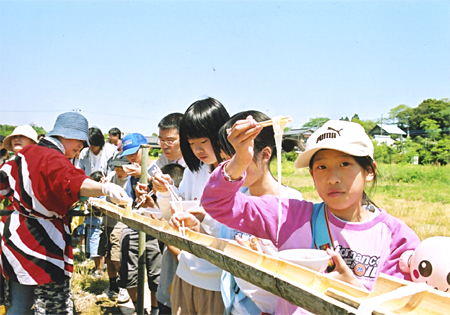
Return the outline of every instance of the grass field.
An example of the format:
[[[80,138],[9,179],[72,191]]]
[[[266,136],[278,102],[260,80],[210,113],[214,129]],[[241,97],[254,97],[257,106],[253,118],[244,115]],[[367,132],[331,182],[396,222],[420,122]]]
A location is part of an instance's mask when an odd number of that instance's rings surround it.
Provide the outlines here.
[[[436,235],[450,236],[450,166],[443,167],[412,165],[378,165],[378,182],[375,188],[366,192],[374,202],[389,213],[407,223],[419,236],[422,240]],[[101,314],[121,314],[119,309],[115,307],[114,302],[107,300],[98,301],[95,297],[108,287],[108,279],[106,275],[96,279],[87,273],[87,269],[93,267],[93,263],[88,266],[79,266],[80,256],[75,256],[75,269],[72,281],[75,303],[78,314],[88,315]],[[295,169],[292,162],[283,162],[282,182],[286,185],[300,190],[306,200],[317,202],[321,201],[316,191],[311,177],[307,169]],[[272,163],[273,173],[276,177],[276,163]]]
[[[435,166],[407,165],[378,165],[378,174],[377,185],[372,189],[368,188],[366,192],[375,203],[392,215],[404,221],[417,233],[422,240],[436,235],[450,236],[450,166],[441,167]],[[316,191],[308,169],[295,169],[292,162],[283,162],[282,180],[283,184],[296,188],[301,192],[306,200],[317,202],[321,201]],[[276,162],[271,166],[276,177]]]

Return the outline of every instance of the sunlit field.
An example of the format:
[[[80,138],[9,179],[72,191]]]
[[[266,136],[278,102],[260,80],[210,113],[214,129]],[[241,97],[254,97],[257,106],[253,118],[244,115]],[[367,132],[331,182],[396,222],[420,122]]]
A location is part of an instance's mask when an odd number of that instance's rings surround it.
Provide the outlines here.
[[[375,203],[392,215],[404,221],[417,233],[422,240],[436,235],[450,236],[450,166],[394,165],[378,165],[378,182],[375,188],[368,187],[366,192]],[[282,183],[295,188],[301,192],[306,200],[317,202],[321,201],[316,191],[308,169],[294,169],[293,162],[285,161],[282,166]],[[276,163],[272,163],[273,175],[277,175]]]
[[[378,165],[378,182],[375,188],[368,187],[367,192],[370,197],[380,208],[384,208],[389,213],[407,223],[419,236],[422,240],[436,235],[450,236],[450,167],[423,166],[417,165]],[[87,271],[94,266],[92,261],[88,266],[81,266],[79,262],[83,261],[81,255],[75,255],[75,268],[72,283],[77,314],[89,315],[100,314],[121,314],[120,310],[112,300],[99,300],[95,297],[108,287],[108,279],[105,273],[101,278],[96,279]],[[292,162],[287,161],[282,163],[282,183],[301,191],[306,200],[317,202],[321,201],[316,191],[308,169],[295,169]],[[274,177],[277,173],[276,161],[271,164]]]

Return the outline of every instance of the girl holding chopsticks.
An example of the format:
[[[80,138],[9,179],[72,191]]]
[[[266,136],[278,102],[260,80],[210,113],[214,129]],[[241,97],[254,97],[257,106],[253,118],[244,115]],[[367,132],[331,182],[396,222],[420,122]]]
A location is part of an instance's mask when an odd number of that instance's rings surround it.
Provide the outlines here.
[[[179,194],[184,200],[200,200],[206,183],[211,173],[221,160],[218,133],[221,126],[230,118],[228,113],[222,104],[214,98],[207,98],[192,103],[184,114],[180,126],[180,145],[183,157],[188,167],[185,171],[180,185]],[[187,252],[181,251],[179,258],[179,262],[172,286],[171,300],[172,312],[178,314],[223,314],[224,309],[220,289],[220,281],[222,270],[214,265]],[[153,189],[157,191],[158,203],[163,214],[171,211],[169,201],[171,201],[171,193],[166,187],[172,183],[169,176],[157,173],[153,179]],[[201,222],[207,232],[214,235],[205,222]]]
[[[305,152],[299,155],[294,165],[298,168],[308,167],[315,184],[317,191],[323,202],[315,205],[310,202],[281,198],[281,212],[278,208],[278,197],[267,195],[259,197],[247,196],[239,192],[246,179],[246,171],[254,156],[254,140],[263,128],[251,116],[236,122],[230,131],[228,138],[236,152],[232,159],[218,166],[211,176],[204,190],[201,202],[206,212],[222,223],[239,230],[262,238],[269,239],[281,250],[297,248],[324,248],[333,259],[336,268],[330,272],[329,276],[369,290],[373,288],[380,272],[397,277],[410,280],[410,275],[401,271],[398,265],[400,257],[405,251],[413,249],[420,243],[418,236],[403,222],[389,215],[386,211],[375,206],[364,192],[366,185],[376,180],[376,163],[373,159],[373,144],[362,126],[356,123],[336,120],[329,121],[311,135],[307,142]],[[276,309],[276,314],[309,314],[305,310],[278,297]],[[314,230],[318,222],[312,219],[313,209],[320,209],[319,214],[324,220],[320,231]],[[327,233],[328,237],[320,239],[312,232]]]

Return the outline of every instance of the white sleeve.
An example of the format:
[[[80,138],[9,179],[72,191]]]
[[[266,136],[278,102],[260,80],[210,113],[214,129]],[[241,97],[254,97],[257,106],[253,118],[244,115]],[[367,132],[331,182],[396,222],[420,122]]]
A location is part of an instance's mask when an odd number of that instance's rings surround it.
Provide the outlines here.
[[[79,158],[77,161],[75,166],[78,168],[83,170],[84,172],[86,168],[86,162],[89,148],[84,148],[80,153]]]
[[[172,200],[171,195],[169,191],[165,191],[167,192],[157,192],[156,194],[159,207],[164,218],[168,221],[169,221],[172,215],[171,207],[169,202]]]
[[[206,232],[208,234],[215,237],[220,237],[220,232],[222,224],[214,219],[208,214],[206,214],[206,215],[202,222],[201,223],[202,226]]]

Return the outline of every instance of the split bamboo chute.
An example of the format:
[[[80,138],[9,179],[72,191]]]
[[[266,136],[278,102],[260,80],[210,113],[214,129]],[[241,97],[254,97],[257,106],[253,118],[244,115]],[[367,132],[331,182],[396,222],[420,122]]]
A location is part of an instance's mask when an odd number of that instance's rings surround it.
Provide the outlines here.
[[[124,209],[100,199],[89,198],[91,205],[99,209],[107,215],[121,221],[131,227],[149,234],[167,244],[172,245],[189,252],[212,263],[236,276],[254,284],[290,302],[314,313],[326,315],[355,314],[360,304],[368,299],[389,293],[401,287],[410,285],[413,283],[385,275],[379,276],[373,291],[369,293],[358,288],[303,267],[242,247],[231,242],[191,231],[187,231],[184,237],[180,233],[166,222],[152,219],[141,215],[128,209]],[[431,289],[430,290],[401,298],[390,300],[376,307],[372,314],[382,315],[407,314],[418,314],[437,315],[450,314],[450,294]]]

